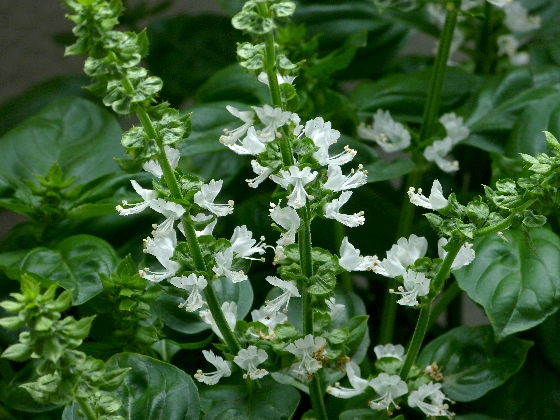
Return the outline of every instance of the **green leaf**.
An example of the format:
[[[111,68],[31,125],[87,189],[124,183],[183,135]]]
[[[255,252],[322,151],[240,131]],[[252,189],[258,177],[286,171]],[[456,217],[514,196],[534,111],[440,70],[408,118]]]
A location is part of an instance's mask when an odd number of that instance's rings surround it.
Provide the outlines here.
[[[113,160],[114,156],[122,155],[122,149],[118,141],[121,136],[121,130],[118,123],[112,114],[88,101],[77,98],[64,98],[51,103],[34,116],[29,118],[13,129],[0,139],[3,151],[0,155],[0,194],[5,196],[10,189],[27,188],[24,179],[32,179],[34,174],[46,175],[54,163],[58,162],[66,177],[75,177],[75,184],[85,184],[103,175],[117,171],[118,167]]]
[[[403,176],[413,171],[416,165],[414,163],[409,157],[401,157],[390,162],[380,159],[370,164],[364,165],[363,169],[368,171],[367,183],[370,183],[389,180]]]
[[[485,237],[476,241],[474,246],[477,256],[469,266],[455,272],[460,288],[467,292],[474,301],[482,305],[493,326],[496,337],[500,340],[513,333],[526,330],[539,324],[558,310],[560,303],[560,279],[557,275],[560,270],[560,238],[549,230],[542,228],[531,230],[531,237],[538,251],[538,255],[529,248],[521,231],[512,230],[505,233],[508,243],[496,236]]]
[[[56,282],[66,289],[72,290],[73,305],[78,305],[87,301],[102,291],[101,273],[109,274],[116,269],[118,262],[118,257],[114,249],[105,241],[96,237],[87,235],[77,235],[65,239],[53,249],[42,247],[31,250],[23,259],[19,265],[19,269],[34,273]]]
[[[485,326],[473,327],[463,326],[454,329],[430,342],[423,350],[418,358],[418,363],[425,366],[435,363],[442,368],[443,378],[443,390],[447,396],[456,401],[472,401],[481,397],[491,390],[498,387],[517,372],[523,364],[528,351],[533,343],[513,337],[496,344],[491,326]]]
[[[172,365],[142,355],[131,353],[121,353],[110,358],[106,363],[107,369],[122,369],[131,368],[125,378],[123,384],[112,394],[123,404],[117,413],[128,420],[142,419],[159,420],[175,420],[198,419],[200,414],[200,403],[197,388],[190,376],[183,371]],[[77,414],[77,406],[75,403],[66,407],[61,420],[80,420],[83,418]]]
[[[373,114],[379,109],[389,109],[392,113],[403,116],[412,121],[421,121],[422,116],[432,70],[428,69],[411,74],[391,75],[375,82],[366,82],[359,85],[350,96],[361,113]],[[472,94],[472,86],[476,85],[474,76],[464,70],[454,67],[447,68],[443,90],[440,114],[446,112],[457,107]]]
[[[250,74],[238,64],[231,64],[214,73],[198,90],[195,97],[196,102],[200,104],[223,101],[232,102],[239,102],[253,104],[268,103],[270,96],[267,86],[257,80],[254,76]]]
[[[274,382],[271,378],[266,377],[258,382],[262,385],[252,393],[251,397],[246,396],[246,387],[235,387],[220,385],[203,388],[200,393],[202,406],[213,407],[205,413],[203,420],[243,419],[250,420],[279,420],[292,418],[299,404],[300,398],[299,392],[292,387]]]

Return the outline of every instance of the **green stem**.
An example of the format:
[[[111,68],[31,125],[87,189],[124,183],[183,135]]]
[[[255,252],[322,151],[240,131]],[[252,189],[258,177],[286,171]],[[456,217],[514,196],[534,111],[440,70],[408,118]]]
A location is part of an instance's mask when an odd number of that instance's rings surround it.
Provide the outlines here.
[[[427,101],[424,109],[423,120],[420,133],[420,143],[422,143],[430,137],[433,133],[436,122],[437,122],[445,76],[450,49],[456,24],[459,7],[452,2],[447,2],[447,14],[438,49],[434,65],[434,69],[429,87]]]
[[[492,39],[492,30],[494,14],[494,7],[489,2],[485,2],[484,15],[485,17],[482,23],[482,25],[476,48],[475,58],[476,62],[475,71],[478,74],[490,74],[495,70],[496,60],[495,40]]]
[[[422,306],[415,330],[410,344],[408,348],[404,364],[403,365],[399,374],[403,380],[406,380],[411,369],[418,354],[427,330],[430,323],[432,300],[429,300]]]
[[[75,400],[78,405],[79,405],[80,409],[86,418],[88,420],[97,420],[98,418],[93,409],[89,403],[86,399],[80,397],[76,397]]]
[[[537,200],[535,199],[531,199],[526,202],[511,211],[511,214],[505,218],[500,222],[492,225],[477,229],[475,232],[475,237],[479,237],[486,236],[498,233],[506,229],[510,226],[517,215],[526,209],[532,206]]]
[[[430,325],[435,323],[439,317],[447,308],[452,301],[458,296],[461,291],[457,281],[453,281],[447,290],[442,294],[440,299],[435,303],[432,309],[431,314]]]
[[[139,118],[148,136],[156,141],[159,151],[158,160],[163,171],[163,175],[170,190],[172,197],[176,199],[182,199],[182,194],[174,172],[165,153],[163,142],[157,132],[148,114],[145,109],[138,107],[136,111]],[[233,354],[237,354],[241,348],[241,346],[235,335],[227,322],[216,295],[211,282],[205,289],[205,299],[213,318],[225,341]],[[186,217],[183,217],[183,224],[189,249],[194,260],[197,271],[209,273],[208,279],[212,277],[213,273],[209,272],[204,259],[194,227],[189,222]]]
[[[452,3],[447,3],[448,11],[439,44],[423,116],[423,121],[420,132],[419,145],[423,143],[432,136],[438,117],[445,75],[459,7]],[[393,296],[387,291],[384,298],[379,340],[383,344],[390,343],[393,339],[397,309],[397,305]],[[401,209],[397,239],[410,234],[414,218],[414,206],[408,200],[404,200]],[[420,186],[422,181],[422,173],[419,169],[408,174],[406,189]],[[423,157],[416,150],[413,154],[413,159],[417,164],[423,161]],[[396,287],[396,280],[391,280],[388,290]]]
[[[397,310],[398,306],[394,297],[389,291],[391,289],[396,289],[398,285],[396,279],[391,279],[387,290],[384,297],[379,339],[379,344],[386,344],[391,343],[393,339]],[[398,230],[396,240],[404,236],[408,236],[412,229],[415,207],[407,198],[402,203],[401,211],[399,219]],[[407,180],[406,191],[411,187],[417,187],[422,182],[422,172],[415,170],[407,176]]]
[[[424,339],[432,318],[431,311],[434,298],[442,287],[444,282],[449,276],[451,266],[463,243],[452,239],[450,243],[448,252],[439,270],[430,287],[431,290],[436,292],[434,297],[432,297],[425,302],[421,308],[420,313],[414,333],[408,349],[404,363],[399,374],[405,381],[416,359]]]
[[[211,312],[215,322],[232,354],[238,354],[241,349],[241,346],[228,324],[226,319],[211,283],[204,289],[206,302]]]
[[[272,105],[284,109],[276,72],[276,61],[274,36],[272,32],[270,32],[264,35],[265,43],[265,54],[264,61],[265,69],[268,79]],[[294,160],[290,142],[286,130],[282,128],[282,135],[278,140],[280,147],[284,167],[294,165]],[[266,4],[267,3],[261,2],[258,5],[259,13],[265,17],[269,15]]]

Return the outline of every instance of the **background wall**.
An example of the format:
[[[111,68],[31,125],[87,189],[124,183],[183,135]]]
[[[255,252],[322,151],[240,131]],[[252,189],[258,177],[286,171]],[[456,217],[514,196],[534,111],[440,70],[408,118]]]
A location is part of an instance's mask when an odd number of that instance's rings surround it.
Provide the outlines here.
[[[58,75],[69,74],[82,75],[83,57],[64,57],[64,46],[53,40],[56,35],[71,31],[73,24],[65,18],[65,11],[60,0],[0,0],[0,103],[21,93],[34,84]],[[209,12],[220,12],[219,8],[215,0],[175,0],[172,7],[157,17],[158,18],[179,13],[198,14]],[[144,2],[144,0],[129,0],[128,3],[133,6]],[[162,0],[148,0],[149,5],[158,4]]]

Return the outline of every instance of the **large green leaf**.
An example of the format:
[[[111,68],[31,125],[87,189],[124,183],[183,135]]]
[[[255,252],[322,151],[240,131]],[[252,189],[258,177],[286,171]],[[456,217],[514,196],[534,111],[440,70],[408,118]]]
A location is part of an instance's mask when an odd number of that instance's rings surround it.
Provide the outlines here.
[[[484,326],[474,327],[462,326],[454,329],[430,342],[423,350],[418,358],[418,363],[426,366],[435,362],[441,367],[444,375],[443,389],[447,396],[456,401],[471,401],[479,398],[491,390],[499,386],[517,372],[523,364],[527,353],[533,343],[512,337],[496,344],[491,326]]]
[[[184,298],[173,296],[166,293],[162,293],[154,305],[155,310],[166,326],[176,331],[186,334],[195,334],[205,330],[210,329],[210,325],[204,322],[197,313],[186,312],[183,308],[179,308],[179,304],[185,302]],[[220,303],[233,301],[237,303],[237,319],[243,319],[250,311],[253,301],[253,291],[250,282],[246,281],[234,283],[224,277],[222,277],[212,282],[212,286],[214,287]]]
[[[267,103],[270,101],[270,95],[268,87],[264,84],[260,82],[243,68],[238,63],[229,65],[214,73],[197,91],[195,98],[197,103],[204,103],[224,101],[235,102],[242,102],[254,104]]]
[[[505,233],[508,243],[496,236],[485,237],[475,242],[476,258],[471,264],[455,273],[460,287],[467,292],[474,301],[482,305],[493,326],[496,337],[500,340],[516,332],[526,330],[539,324],[546,318],[558,310],[560,302],[560,238],[549,230],[543,228],[531,230],[531,239],[537,251],[536,254],[526,242],[522,232],[514,230]]]
[[[260,387],[252,392],[249,398],[246,387],[220,385],[209,387],[205,387],[200,391],[201,404],[205,413],[203,420],[267,420],[271,419],[279,420],[292,418],[299,404],[300,397],[299,392],[292,387],[277,383],[269,378],[265,378],[260,381]]]
[[[101,292],[103,288],[100,277],[101,273],[109,274],[117,269],[118,257],[114,249],[105,241],[96,237],[87,235],[76,235],[65,239],[52,249],[42,247],[31,250],[21,261],[18,268],[22,270],[31,272],[55,281],[68,290],[72,290],[73,304],[78,305],[85,302]]]
[[[351,98],[361,113],[373,114],[379,109],[388,109],[393,113],[402,115],[411,121],[420,122],[422,117],[429,86],[432,70],[428,69],[411,74],[401,74],[391,75],[375,82],[366,82],[361,84],[353,91]],[[442,93],[440,113],[444,113],[461,105],[474,91],[477,81],[473,75],[459,68],[448,68],[446,74]]]
[[[550,94],[538,101],[527,105],[514,126],[506,150],[508,156],[515,157],[522,153],[528,154],[534,156],[549,150],[543,131],[547,131],[557,133],[560,128],[560,91],[552,91]]]
[[[111,369],[131,368],[123,383],[114,393],[122,405],[117,413],[128,420],[148,419],[153,420],[175,420],[198,419],[200,414],[200,402],[197,388],[190,376],[183,371],[172,365],[148,357],[133,353],[122,353],[114,356],[107,361],[106,366]],[[72,406],[67,406],[62,416],[62,420],[81,420],[85,418],[78,414],[75,402]]]
[[[123,155],[123,150],[120,144],[121,130],[115,117],[107,111],[86,100],[78,98],[63,98],[51,103],[34,116],[29,118],[13,129],[0,139],[2,150],[0,157],[0,194],[5,195],[7,190],[14,190],[25,186],[24,179],[33,179],[33,174],[46,175],[49,169],[57,161],[66,177],[75,177],[75,184],[85,184],[103,175],[118,171],[118,167],[112,157]]]

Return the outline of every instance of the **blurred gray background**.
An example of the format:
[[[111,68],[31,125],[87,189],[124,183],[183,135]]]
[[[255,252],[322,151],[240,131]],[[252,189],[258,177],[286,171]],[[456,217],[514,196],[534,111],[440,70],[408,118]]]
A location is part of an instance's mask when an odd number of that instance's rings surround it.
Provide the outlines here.
[[[61,0],[0,0],[0,103],[12,98],[23,92],[32,85],[58,75],[82,75],[83,57],[64,57],[64,47],[54,41],[54,36],[70,31],[74,24],[65,18],[65,11]],[[200,14],[207,12],[221,12],[215,0],[176,0],[170,8],[163,13],[156,16],[157,19],[179,13]],[[144,2],[140,0],[129,0],[128,4],[132,6]],[[148,0],[148,4],[158,4],[161,0]]]

